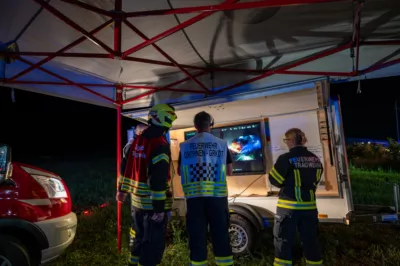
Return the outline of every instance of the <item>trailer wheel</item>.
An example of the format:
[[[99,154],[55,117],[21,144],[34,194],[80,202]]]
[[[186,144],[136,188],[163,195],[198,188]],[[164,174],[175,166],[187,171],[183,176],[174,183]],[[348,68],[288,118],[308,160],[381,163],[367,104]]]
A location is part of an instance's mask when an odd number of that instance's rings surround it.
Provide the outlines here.
[[[230,218],[230,225],[229,230],[231,241],[232,251],[234,255],[241,255],[249,253],[252,249],[254,245],[255,241],[255,228],[251,223],[241,216],[236,214],[232,214]]]

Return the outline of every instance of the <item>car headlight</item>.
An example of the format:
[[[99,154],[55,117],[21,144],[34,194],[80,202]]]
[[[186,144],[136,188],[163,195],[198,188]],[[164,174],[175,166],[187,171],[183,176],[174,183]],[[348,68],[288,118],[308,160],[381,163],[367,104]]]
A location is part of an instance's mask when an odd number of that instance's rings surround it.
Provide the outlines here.
[[[49,198],[51,199],[62,198],[66,198],[68,197],[67,192],[62,181],[54,177],[50,177],[38,175],[31,175],[43,188],[46,192]]]

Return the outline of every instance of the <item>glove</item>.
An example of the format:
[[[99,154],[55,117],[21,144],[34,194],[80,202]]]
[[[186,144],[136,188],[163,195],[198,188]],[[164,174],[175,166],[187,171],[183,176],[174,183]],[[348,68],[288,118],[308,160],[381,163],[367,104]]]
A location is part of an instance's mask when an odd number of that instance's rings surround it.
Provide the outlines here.
[[[163,222],[165,217],[165,213],[163,212],[161,213],[154,213],[152,217],[151,216],[151,220],[153,220],[155,222],[159,223]]]
[[[126,199],[128,195],[129,194],[124,192],[118,191],[116,195],[116,200],[119,202],[124,202]]]

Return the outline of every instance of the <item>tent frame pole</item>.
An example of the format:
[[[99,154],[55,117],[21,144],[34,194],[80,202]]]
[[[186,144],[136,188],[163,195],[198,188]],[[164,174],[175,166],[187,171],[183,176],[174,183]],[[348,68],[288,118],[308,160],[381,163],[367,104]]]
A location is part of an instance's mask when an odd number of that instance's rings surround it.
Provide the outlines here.
[[[118,190],[118,181],[121,176],[120,168],[121,164],[122,150],[121,144],[122,116],[122,105],[123,93],[124,87],[119,84],[116,87],[116,97],[115,101],[117,104],[117,108],[116,139],[117,137],[116,146],[116,182],[116,186]],[[122,53],[122,21],[119,17],[114,17],[114,55],[119,59]],[[122,211],[122,202],[117,201],[117,248],[120,253],[121,251],[121,233]],[[115,0],[114,13],[119,15],[122,11],[122,0]]]
[[[122,99],[123,87],[118,85],[116,87],[116,102],[120,104],[117,105],[117,109],[116,116],[117,114],[116,133],[116,188],[118,189],[119,178],[121,177],[120,166],[121,166],[122,152],[122,143],[121,139],[122,123],[122,103],[121,105]],[[120,252],[121,250],[121,232],[122,210],[122,202],[117,201],[117,248]]]

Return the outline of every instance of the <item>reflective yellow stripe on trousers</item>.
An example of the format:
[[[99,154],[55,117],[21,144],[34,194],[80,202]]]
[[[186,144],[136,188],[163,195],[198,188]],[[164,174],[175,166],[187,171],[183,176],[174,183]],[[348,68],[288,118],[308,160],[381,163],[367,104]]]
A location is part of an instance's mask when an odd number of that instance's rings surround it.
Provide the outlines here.
[[[215,258],[216,264],[218,266],[229,266],[233,265],[233,256],[219,257],[216,256]]]
[[[130,228],[130,235],[132,238],[136,238],[136,231],[134,229]]]
[[[288,260],[278,259],[280,258],[275,258],[274,260],[274,264],[272,265],[277,266],[290,266],[292,265],[292,261]]]
[[[323,261],[322,260],[320,261],[312,261],[306,260],[306,264],[307,266],[312,265],[323,265]]]
[[[137,265],[139,262],[139,257],[137,256],[133,256],[131,255],[128,262],[129,262],[130,265]]]
[[[191,261],[191,266],[207,266],[207,261],[195,262],[197,261]]]

